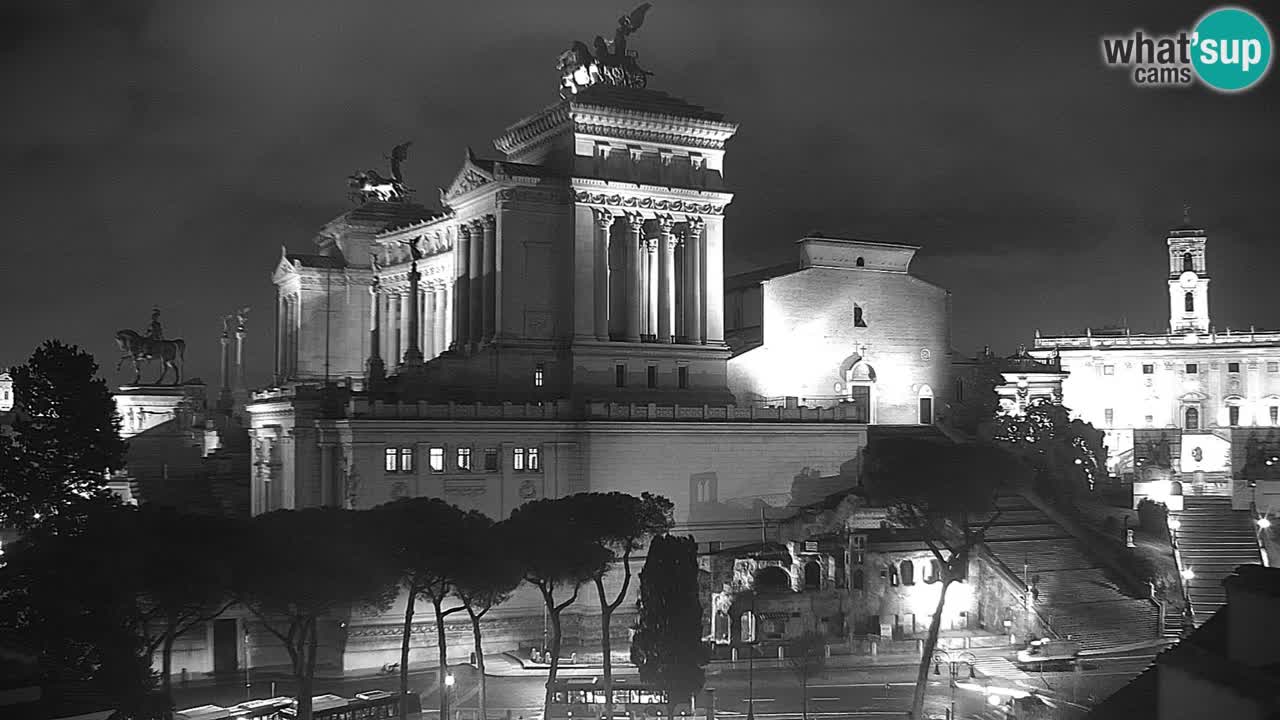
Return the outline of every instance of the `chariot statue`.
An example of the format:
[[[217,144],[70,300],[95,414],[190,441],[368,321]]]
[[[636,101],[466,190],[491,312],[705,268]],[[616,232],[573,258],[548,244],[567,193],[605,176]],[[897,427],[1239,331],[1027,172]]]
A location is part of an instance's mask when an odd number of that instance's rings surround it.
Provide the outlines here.
[[[147,333],[143,335],[131,329],[120,330],[114,335],[121,354],[116,366],[117,373],[125,361],[132,360],[135,374],[132,384],[141,384],[141,369],[143,362],[148,364],[154,359],[160,359],[162,366],[162,373],[153,384],[163,384],[170,370],[174,372],[173,385],[181,383],[182,366],[184,358],[185,342],[181,339],[165,340],[160,317],[159,307],[153,309],[151,319],[147,327]]]
[[[356,173],[348,177],[348,181],[353,201],[363,203],[371,200],[390,201],[403,200],[413,191],[404,185],[401,168],[401,164],[407,159],[407,151],[412,142],[406,142],[396,146],[386,158],[390,161],[391,177],[387,178],[372,169]]]
[[[644,88],[651,73],[641,68],[637,62],[637,54],[627,48],[627,38],[641,27],[651,4],[643,3],[630,13],[619,18],[612,46],[601,36],[596,36],[593,42],[594,50],[581,41],[576,41],[559,56],[558,67],[562,75],[561,86],[561,97],[565,99],[592,85],[603,84],[621,87]]]

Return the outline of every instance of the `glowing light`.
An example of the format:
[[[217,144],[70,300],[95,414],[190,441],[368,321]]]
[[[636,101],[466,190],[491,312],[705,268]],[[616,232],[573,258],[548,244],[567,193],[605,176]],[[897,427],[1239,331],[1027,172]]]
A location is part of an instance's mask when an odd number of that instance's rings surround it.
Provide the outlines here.
[[[1171,518],[1168,522],[1168,526],[1171,531],[1177,531],[1180,527],[1180,521],[1176,518]]]
[[[1003,704],[1003,699],[997,695],[992,694],[987,697],[988,704],[994,707],[997,707]]]
[[[1261,529],[1268,529],[1271,525],[1271,523],[1267,517],[1262,517],[1256,520],[1257,526]]]
[[[1195,578],[1195,574],[1192,568],[1188,567],[1181,571],[1181,575],[1184,581],[1189,581]]]
[[[445,685],[448,687],[452,687],[455,683],[455,677],[451,674],[447,674],[445,678]]]

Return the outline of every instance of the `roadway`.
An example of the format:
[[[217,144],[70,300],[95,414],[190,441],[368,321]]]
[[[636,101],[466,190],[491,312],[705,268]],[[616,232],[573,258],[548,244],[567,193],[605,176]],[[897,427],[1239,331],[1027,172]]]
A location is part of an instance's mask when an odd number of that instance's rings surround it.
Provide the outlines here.
[[[808,716],[820,719],[902,717],[909,708],[916,671],[914,664],[851,668],[832,668],[808,681]],[[749,706],[754,706],[754,715],[765,720],[790,720],[803,717],[803,691],[797,675],[788,668],[756,667],[750,675],[744,668],[710,667],[706,687],[714,688],[717,716],[732,720],[744,720]],[[1032,673],[1017,685],[1047,697],[1058,704],[1060,718],[1083,715],[1083,709],[1111,694],[1149,666],[1154,653],[1148,651],[1087,660],[1077,670]],[[546,675],[523,674],[488,678],[488,706],[491,716],[510,710],[513,720],[529,720],[540,715]],[[944,668],[942,677],[931,673],[926,715],[942,717],[954,701],[957,720],[1003,720],[1005,714],[987,704],[986,694],[962,687],[953,688]],[[185,687],[174,684],[175,701],[179,709],[203,704],[232,705],[247,698],[242,675],[237,681],[230,678],[218,683],[193,683]],[[399,675],[378,675],[316,681],[314,694],[332,693],[348,697],[372,689],[396,690]],[[452,691],[452,707],[465,710],[477,708],[478,677],[474,669],[465,665],[452,667],[457,682]],[[434,714],[438,703],[434,668],[410,673],[410,688],[423,694],[424,715]],[[276,681],[254,681],[248,695],[255,698],[294,694],[293,682],[277,675]],[[697,697],[699,708],[705,703],[706,694]]]

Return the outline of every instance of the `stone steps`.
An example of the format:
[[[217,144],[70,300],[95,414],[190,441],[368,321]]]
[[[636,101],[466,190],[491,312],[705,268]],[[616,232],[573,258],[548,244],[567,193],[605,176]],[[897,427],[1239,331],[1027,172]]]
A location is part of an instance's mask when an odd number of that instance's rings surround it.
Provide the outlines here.
[[[1200,496],[1187,496],[1183,512],[1175,514],[1180,524],[1177,536],[1182,571],[1190,568],[1194,573],[1194,579],[1185,582],[1186,591],[1194,612],[1196,625],[1203,623],[1226,603],[1226,594],[1222,582],[1242,564],[1261,564],[1261,557],[1257,544],[1256,530],[1250,512],[1233,510],[1230,497]]]

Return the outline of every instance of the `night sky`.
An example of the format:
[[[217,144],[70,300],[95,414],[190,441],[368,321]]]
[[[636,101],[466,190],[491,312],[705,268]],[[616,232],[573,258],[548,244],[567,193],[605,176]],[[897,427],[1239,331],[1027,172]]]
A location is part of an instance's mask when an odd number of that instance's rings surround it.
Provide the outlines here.
[[[1202,88],[1146,90],[1101,62],[1100,36],[1133,32],[1169,33],[1189,27],[1214,4],[1169,2],[1045,3],[768,2],[658,0],[631,43],[656,88],[726,114],[742,128],[727,148],[726,180],[736,195],[726,223],[726,269],[737,272],[794,258],[794,241],[808,231],[922,245],[914,272],[953,291],[953,345],[967,355],[987,344],[1006,353],[1041,329],[1052,333],[1126,322],[1136,330],[1161,330],[1167,320],[1164,231],[1180,222],[1184,202],[1210,234],[1211,313],[1218,328],[1280,327],[1275,288],[1280,187],[1280,76],[1274,71],[1254,90],[1231,97]],[[397,142],[413,140],[405,178],[428,205],[452,179],[468,145],[492,158],[491,140],[507,125],[557,100],[556,57],[573,41],[610,33],[633,2],[514,2],[59,2],[37,1],[1,9],[0,208],[4,213],[0,281],[0,367],[20,362],[44,338],[57,337],[92,351],[114,383],[114,330],[145,327],[153,303],[161,305],[167,335],[187,341],[188,372],[216,385],[220,316],[249,304],[248,371],[254,385],[268,381],[272,364],[274,296],[270,276],[283,245],[305,253],[321,224],[350,207],[344,178],[359,168],[387,169],[382,158]],[[1275,35],[1280,11],[1261,12]]]

